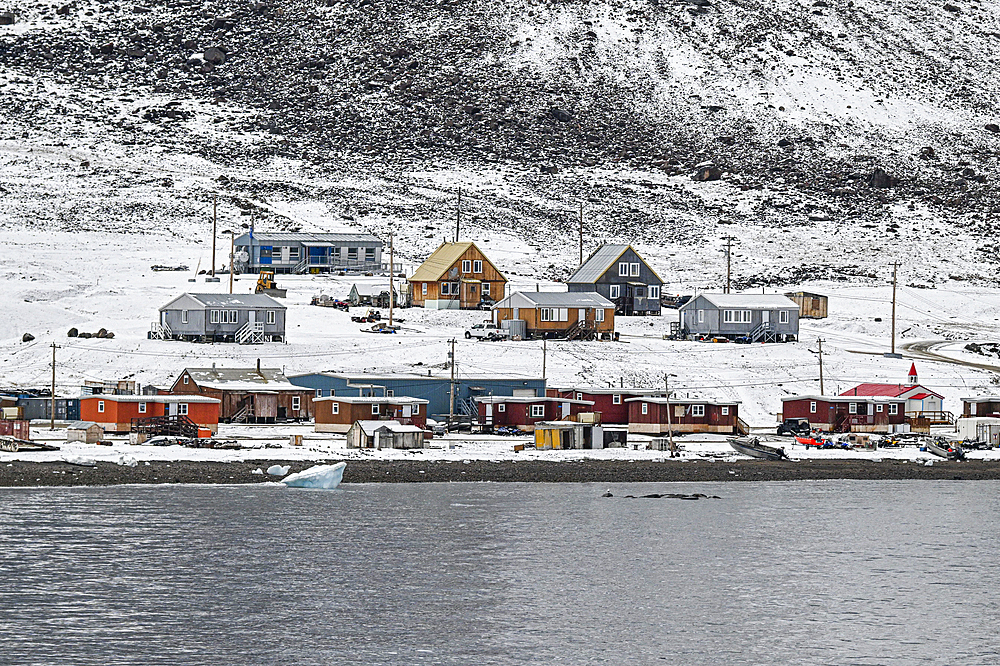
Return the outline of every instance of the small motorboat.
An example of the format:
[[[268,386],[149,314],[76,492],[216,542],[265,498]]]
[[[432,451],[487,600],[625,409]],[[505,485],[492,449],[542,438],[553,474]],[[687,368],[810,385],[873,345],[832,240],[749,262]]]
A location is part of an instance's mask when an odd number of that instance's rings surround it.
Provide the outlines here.
[[[764,444],[757,437],[732,437],[727,440],[733,449],[742,454],[761,459],[768,460],[777,460],[788,459],[783,448],[775,447]]]
[[[948,460],[964,460],[965,453],[962,447],[956,442],[952,442],[928,438],[924,442],[925,447],[928,452]]]

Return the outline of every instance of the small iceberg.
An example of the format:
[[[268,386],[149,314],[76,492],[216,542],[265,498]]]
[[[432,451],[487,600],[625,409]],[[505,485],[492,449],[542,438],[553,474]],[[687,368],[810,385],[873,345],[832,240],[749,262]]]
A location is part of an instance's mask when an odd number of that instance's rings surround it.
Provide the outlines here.
[[[341,483],[347,463],[341,462],[333,465],[317,465],[284,478],[281,482],[288,487],[320,489],[334,489]]]
[[[271,466],[267,469],[267,474],[274,476],[282,476],[287,475],[290,469],[290,466],[283,466],[275,464]]]

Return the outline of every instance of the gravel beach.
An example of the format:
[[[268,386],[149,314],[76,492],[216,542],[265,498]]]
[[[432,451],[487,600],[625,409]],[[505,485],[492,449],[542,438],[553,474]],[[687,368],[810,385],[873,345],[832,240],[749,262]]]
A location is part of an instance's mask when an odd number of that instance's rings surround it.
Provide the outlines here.
[[[753,461],[637,462],[584,460],[579,462],[533,461],[480,461],[458,462],[432,461],[348,461],[343,483],[481,482],[610,483],[647,482],[767,481],[790,481],[827,479],[900,480],[909,479],[1000,480],[1000,461],[935,462],[931,467],[918,463],[897,461],[813,460],[786,462]],[[13,462],[0,465],[0,487],[63,486],[96,486],[128,484],[204,483],[241,484],[274,481],[277,477],[251,473],[257,469],[265,470],[273,464],[289,465],[292,473],[308,468],[315,463],[299,461],[280,462],[271,460],[220,463],[182,461],[141,463],[133,467],[101,462],[94,466],[83,466],[60,462]]]

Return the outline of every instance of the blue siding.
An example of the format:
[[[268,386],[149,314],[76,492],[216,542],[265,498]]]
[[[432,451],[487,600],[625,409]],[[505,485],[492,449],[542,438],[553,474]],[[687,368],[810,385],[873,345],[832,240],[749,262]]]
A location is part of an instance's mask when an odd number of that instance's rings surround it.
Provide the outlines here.
[[[428,414],[441,416],[449,414],[449,378],[404,376],[391,378],[368,378],[363,375],[351,376],[333,376],[316,373],[305,375],[288,377],[289,381],[296,385],[322,391],[322,396],[361,396],[384,397],[386,389],[392,391],[394,397],[411,397],[429,400]],[[533,389],[536,396],[545,396],[546,383],[544,379],[500,378],[485,379],[455,378],[455,414],[463,414],[462,402],[469,405],[474,397],[486,395],[511,396],[515,389]],[[347,386],[350,384],[376,385],[362,390],[357,386]]]

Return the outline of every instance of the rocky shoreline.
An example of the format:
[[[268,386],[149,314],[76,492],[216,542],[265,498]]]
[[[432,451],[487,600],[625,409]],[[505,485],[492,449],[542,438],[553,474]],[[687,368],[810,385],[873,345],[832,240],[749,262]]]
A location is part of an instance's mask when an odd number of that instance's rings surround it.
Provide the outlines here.
[[[749,481],[794,481],[836,479],[874,480],[1000,480],[1000,461],[935,462],[933,466],[901,461],[816,460],[771,462],[748,460],[733,461],[639,462],[582,460],[577,462],[541,461],[349,461],[343,480],[344,484],[365,483],[469,482],[621,483]],[[59,462],[40,463],[17,461],[0,465],[0,487],[97,486],[128,484],[175,484],[179,483],[246,484],[274,481],[277,477],[252,473],[258,469],[266,469],[278,461],[252,461],[223,463],[182,461],[141,463],[134,467],[102,462],[92,467]],[[299,461],[285,461],[277,464],[289,465],[292,472],[301,471],[315,463]]]

